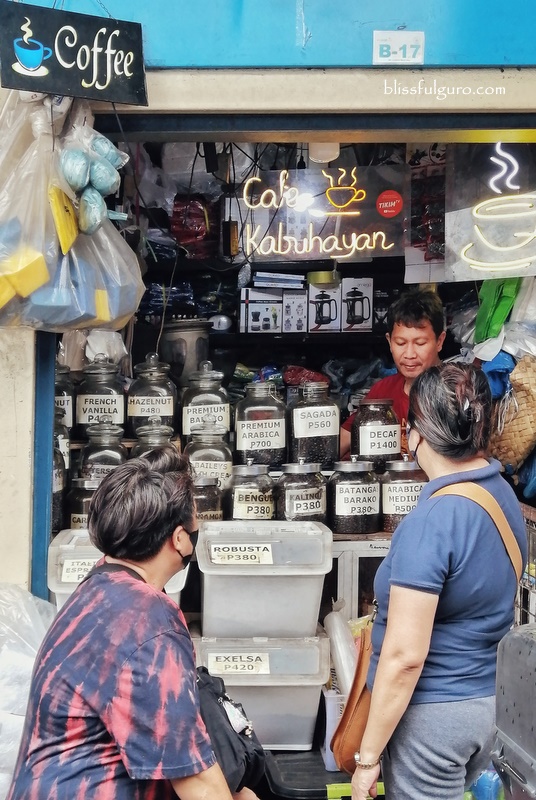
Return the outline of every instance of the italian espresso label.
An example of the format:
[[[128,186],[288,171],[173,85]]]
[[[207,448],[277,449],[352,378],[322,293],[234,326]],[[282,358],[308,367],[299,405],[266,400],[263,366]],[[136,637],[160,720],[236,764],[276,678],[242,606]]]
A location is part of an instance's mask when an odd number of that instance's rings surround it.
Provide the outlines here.
[[[88,514],[70,514],[70,529],[87,529],[88,525]]]
[[[173,416],[173,398],[170,396],[166,397],[156,396],[146,397],[140,396],[128,397],[127,410],[127,417],[150,417],[154,415],[167,416]]]
[[[61,408],[63,415],[61,419],[61,424],[65,425],[69,429],[73,427],[73,404],[72,397],[63,395],[55,396],[55,405]]]
[[[378,482],[373,484],[361,484],[357,485],[343,484],[336,486],[335,491],[335,516],[371,515],[380,513],[380,486]]]
[[[311,406],[303,408],[297,408],[293,409],[293,416],[294,434],[296,438],[306,438],[322,436],[339,436],[340,422],[340,412],[337,406]]]
[[[383,484],[382,496],[383,514],[402,515],[406,514],[414,509],[417,504],[420,494],[425,482],[410,482],[404,483],[399,482],[395,483],[387,483]]]
[[[190,435],[192,426],[202,424],[205,416],[214,417],[216,424],[224,426],[228,432],[230,428],[230,408],[229,403],[210,404],[190,405],[183,407],[182,416],[182,431],[183,435]]]
[[[260,491],[235,489],[233,500],[232,515],[233,519],[245,520],[258,519],[271,520],[274,516],[274,502],[272,492],[265,493]]]
[[[273,419],[271,420],[237,421],[235,425],[236,449],[246,451],[250,450],[255,451],[283,449],[286,443],[285,432],[285,419]]]
[[[123,396],[115,395],[93,395],[86,394],[77,396],[76,403],[76,419],[78,424],[94,424],[98,422],[103,415],[109,415],[112,419],[113,423],[121,425],[124,423],[124,400]]]
[[[400,454],[401,442],[401,428],[399,424],[394,425],[362,425],[359,429],[359,452],[361,456],[392,455]]]
[[[223,520],[223,509],[218,510],[202,511],[197,510],[197,519],[205,521],[214,521],[214,520],[218,521]]]
[[[301,516],[307,516],[313,514],[324,514],[326,511],[326,486],[319,487],[321,488],[295,489],[285,489],[285,514],[290,519]]]
[[[232,462],[221,462],[205,460],[199,460],[191,459],[192,466],[197,476],[213,477],[217,478],[219,488],[223,490],[229,487],[232,474]]]

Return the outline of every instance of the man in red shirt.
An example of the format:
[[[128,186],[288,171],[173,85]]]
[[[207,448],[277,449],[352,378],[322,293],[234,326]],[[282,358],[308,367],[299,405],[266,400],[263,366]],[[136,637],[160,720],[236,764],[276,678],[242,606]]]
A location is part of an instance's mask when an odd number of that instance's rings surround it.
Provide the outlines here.
[[[402,452],[408,452],[405,433],[407,416],[409,407],[409,391],[414,380],[427,369],[439,363],[439,355],[445,339],[443,306],[436,292],[429,289],[413,289],[405,293],[390,306],[387,317],[388,332],[386,336],[397,372],[378,381],[368,392],[366,399],[392,399],[394,411],[402,426]],[[355,412],[342,424],[340,436],[340,455],[342,459],[350,450],[352,424],[355,416]]]

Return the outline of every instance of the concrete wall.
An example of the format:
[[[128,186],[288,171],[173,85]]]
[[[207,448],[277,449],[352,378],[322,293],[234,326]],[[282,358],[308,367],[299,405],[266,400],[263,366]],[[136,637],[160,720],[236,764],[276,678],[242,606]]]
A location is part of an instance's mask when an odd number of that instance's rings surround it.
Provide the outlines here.
[[[29,589],[30,579],[32,528],[33,466],[33,438],[34,422],[35,336],[34,331],[27,328],[0,328],[0,554],[0,582],[14,583]]]

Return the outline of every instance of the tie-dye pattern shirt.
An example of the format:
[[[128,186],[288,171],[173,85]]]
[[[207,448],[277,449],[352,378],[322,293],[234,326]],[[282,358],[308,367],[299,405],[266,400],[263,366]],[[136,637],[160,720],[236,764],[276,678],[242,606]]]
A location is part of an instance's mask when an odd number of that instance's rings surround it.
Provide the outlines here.
[[[8,800],[167,800],[177,797],[168,779],[186,777],[202,772],[216,762],[199,710],[194,651],[182,612],[172,600],[149,585],[129,569],[113,568],[93,575],[78,587],[58,614],[44,640],[36,660],[21,747]]]

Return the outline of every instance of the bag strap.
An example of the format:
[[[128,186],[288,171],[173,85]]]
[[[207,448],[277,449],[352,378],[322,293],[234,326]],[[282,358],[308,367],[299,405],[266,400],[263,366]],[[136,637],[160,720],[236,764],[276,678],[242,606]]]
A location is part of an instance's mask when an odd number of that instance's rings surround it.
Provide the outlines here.
[[[519,545],[502,509],[493,495],[488,491],[474,482],[461,482],[441,488],[432,494],[431,498],[444,495],[456,495],[465,497],[480,505],[489,515],[497,527],[519,582],[523,573],[523,561]]]

